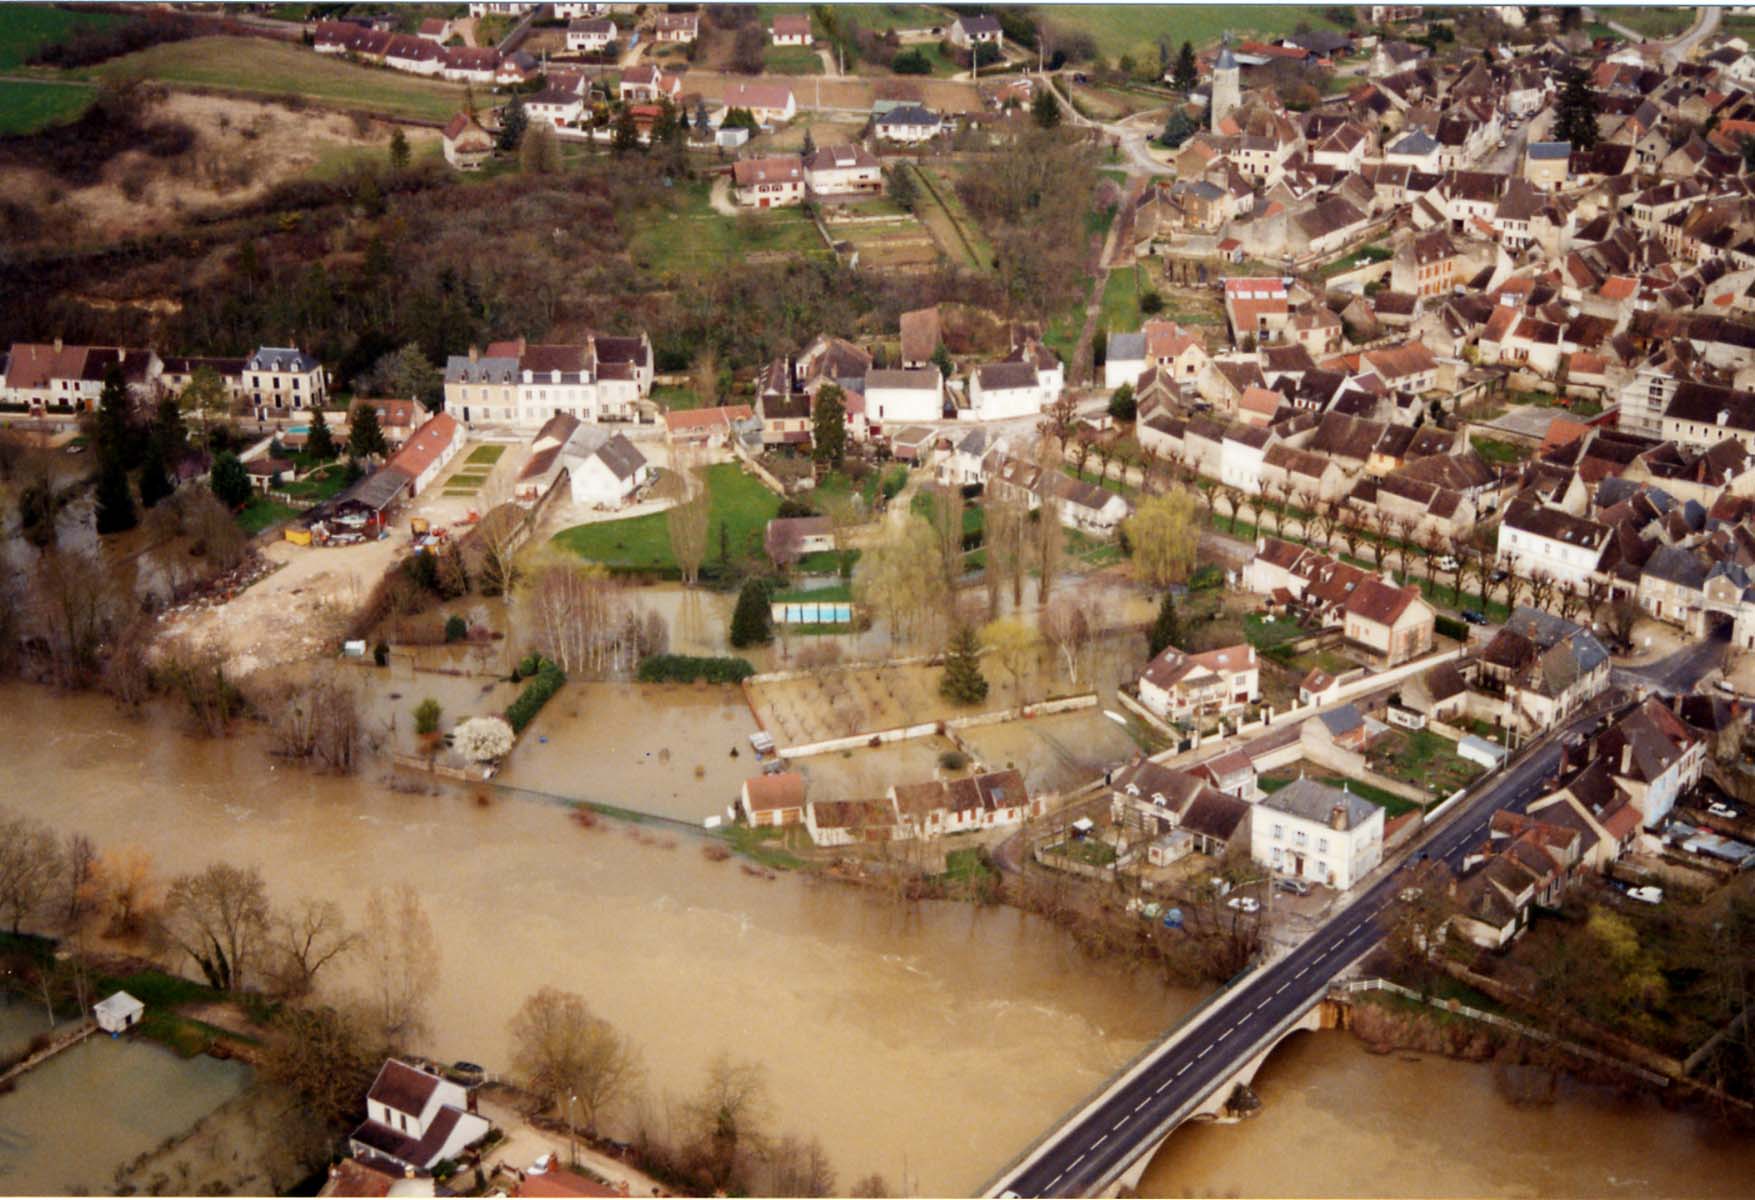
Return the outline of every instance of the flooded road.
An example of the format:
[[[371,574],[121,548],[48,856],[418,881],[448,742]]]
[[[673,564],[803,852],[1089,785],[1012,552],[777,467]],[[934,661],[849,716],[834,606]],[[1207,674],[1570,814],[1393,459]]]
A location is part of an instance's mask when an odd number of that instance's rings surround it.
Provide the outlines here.
[[[422,894],[441,947],[441,985],[432,1009],[430,1053],[502,1067],[508,1060],[506,1023],[526,995],[547,984],[577,991],[642,1048],[654,1090],[684,1096],[699,1087],[711,1056],[723,1050],[764,1064],[776,1127],[820,1136],[844,1184],[875,1170],[899,1187],[905,1168],[918,1194],[967,1193],[1196,999],[1087,960],[1067,936],[1018,913],[948,903],[902,908],[852,888],[785,876],[771,883],[705,858],[687,834],[668,847],[638,842],[619,824],[585,831],[556,806],[506,799],[482,809],[466,795],[414,796],[391,793],[375,778],[340,780],[275,768],[252,738],[216,744],[184,738],[173,715],[127,721],[103,699],[7,685],[0,703],[33,718],[0,734],[0,796],[63,829],[82,829],[107,849],[135,843],[147,849],[164,877],[221,859],[260,865],[275,900],[330,895],[357,921],[372,887],[408,881]],[[673,718],[673,743],[689,746],[694,724]],[[574,770],[589,785],[594,763],[580,752]]]
[[[1291,1197],[1391,1196],[1600,1197],[1748,1197],[1755,1177],[1755,1142],[1724,1125],[1665,1110],[1650,1096],[1622,1097],[1610,1090],[1564,1082],[1554,1105],[1520,1108],[1503,1097],[1488,1066],[1428,1057],[1372,1056],[1353,1036],[1333,1032],[1297,1034],[1270,1057],[1254,1085],[1265,1106],[1259,1116],[1238,1125],[1186,1125],[1166,1143],[1140,1182],[1141,1197],[1243,1195]]]
[[[251,1073],[244,1064],[201,1056],[185,1060],[150,1040],[116,1041],[98,1035],[62,1053],[18,1079],[16,1089],[0,1097],[0,1195],[29,1195],[107,1192],[113,1190],[115,1169],[170,1137],[181,1134],[202,1117],[243,1090]],[[26,1040],[46,1026],[45,1016],[39,1006],[0,1005],[0,1046]]]

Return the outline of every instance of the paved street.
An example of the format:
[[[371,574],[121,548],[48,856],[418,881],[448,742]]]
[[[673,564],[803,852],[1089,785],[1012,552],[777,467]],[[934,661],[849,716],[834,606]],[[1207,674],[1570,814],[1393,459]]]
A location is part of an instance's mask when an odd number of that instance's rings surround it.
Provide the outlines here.
[[[1385,930],[1384,913],[1401,891],[1400,872],[1393,868],[1381,870],[1378,879],[1288,955],[1257,974],[1222,1003],[1211,1008],[1184,1036],[1166,1046],[1026,1162],[993,1185],[992,1192],[1027,1196],[1091,1194],[1120,1175],[1129,1163],[1172,1129],[1279,1032],[1321,998],[1333,980],[1379,941]],[[1561,755],[1558,743],[1549,738],[1454,813],[1417,851],[1457,868],[1466,849],[1484,837],[1492,813],[1500,809],[1522,811],[1541,794]]]
[[[1721,634],[1690,644],[1666,657],[1640,667],[1614,667],[1611,673],[1612,685],[1626,689],[1650,688],[1667,696],[1692,691],[1702,678],[1721,665],[1728,650],[1728,637]]]

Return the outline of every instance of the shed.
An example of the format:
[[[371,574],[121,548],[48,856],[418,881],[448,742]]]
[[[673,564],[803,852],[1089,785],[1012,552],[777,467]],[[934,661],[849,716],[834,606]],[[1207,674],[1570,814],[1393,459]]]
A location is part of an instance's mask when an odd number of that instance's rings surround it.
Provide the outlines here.
[[[1473,734],[1460,738],[1457,748],[1457,753],[1459,757],[1486,767],[1490,770],[1499,767],[1509,757],[1510,751],[1505,748]]]
[[[139,1023],[145,1007],[141,1001],[124,991],[120,991],[94,1004],[93,1011],[99,1028],[114,1035],[126,1030]]]

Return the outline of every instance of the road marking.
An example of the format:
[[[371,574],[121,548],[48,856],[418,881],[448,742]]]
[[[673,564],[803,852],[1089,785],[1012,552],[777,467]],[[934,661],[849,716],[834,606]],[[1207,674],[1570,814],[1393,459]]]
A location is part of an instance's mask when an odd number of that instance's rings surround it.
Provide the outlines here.
[[[1054,1187],[1064,1175],[1065,1171],[1063,1171],[1051,1180],[1046,1190],[1052,1191]]]
[[[1338,939],[1331,945],[1330,950],[1338,950],[1343,943],[1344,938]]]
[[[1186,1063],[1176,1072],[1176,1077],[1179,1078],[1184,1073],[1188,1071],[1192,1065],[1192,1063]]]
[[[1218,1037],[1217,1041],[1221,1042],[1227,1038],[1234,1030],[1235,1026],[1229,1027]]]
[[[1142,1100],[1135,1108],[1133,1111],[1137,1113],[1146,1106],[1149,1100]]]
[[[1112,1132],[1118,1130],[1127,1123],[1131,1116],[1131,1114],[1122,1116],[1112,1128]]]
[[[1081,1153],[1078,1157],[1073,1160],[1068,1166],[1069,1170],[1076,1167],[1085,1158],[1085,1154]]]
[[[1362,920],[1353,927],[1349,932],[1350,935],[1356,933],[1365,926],[1365,921]]]
[[[1208,1044],[1200,1053],[1196,1058],[1204,1058],[1213,1048],[1213,1044]]]
[[[1257,1005],[1255,1011],[1259,1012],[1271,1002],[1271,998],[1265,998],[1261,1003]],[[1284,990],[1284,985],[1282,985],[1282,990]]]
[[[1091,1144],[1090,1149],[1093,1151],[1100,1147],[1108,1138],[1109,1135],[1105,1134],[1095,1142]]]
[[[1284,992],[1289,987],[1289,983],[1282,983],[1275,993],[1276,996]]]
[[[1309,970],[1308,966],[1296,973],[1295,978],[1302,978],[1305,973]]]

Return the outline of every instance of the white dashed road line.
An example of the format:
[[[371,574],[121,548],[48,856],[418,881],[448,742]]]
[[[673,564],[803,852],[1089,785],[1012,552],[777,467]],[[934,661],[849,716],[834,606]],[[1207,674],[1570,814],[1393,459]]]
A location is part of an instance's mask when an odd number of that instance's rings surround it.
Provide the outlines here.
[[[1192,1063],[1185,1063],[1176,1074],[1178,1078],[1192,1067]]]
[[[1213,1045],[1209,1043],[1200,1053],[1196,1058],[1203,1058],[1212,1051]]]

